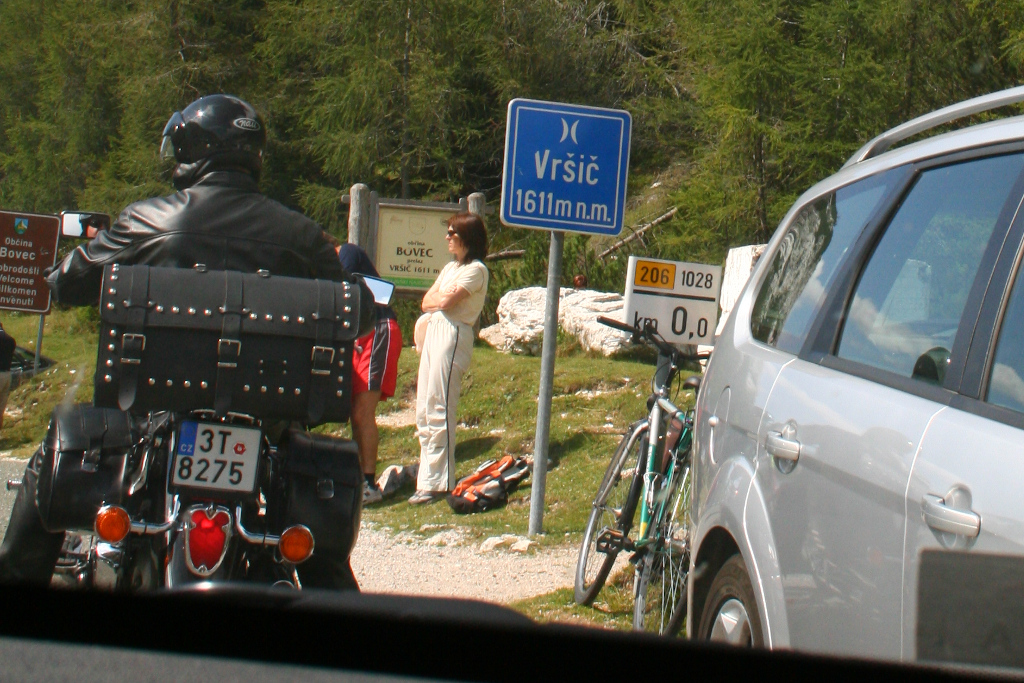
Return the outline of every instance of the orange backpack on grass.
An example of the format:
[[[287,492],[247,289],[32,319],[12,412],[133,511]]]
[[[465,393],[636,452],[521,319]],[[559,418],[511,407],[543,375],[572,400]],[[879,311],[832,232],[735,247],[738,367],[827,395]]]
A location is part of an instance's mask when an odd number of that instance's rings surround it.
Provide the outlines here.
[[[454,490],[447,496],[447,500],[454,512],[461,514],[484,511],[499,507],[507,503],[509,493],[515,489],[526,477],[530,471],[524,458],[517,459],[510,455],[506,455],[499,459],[485,461],[470,475],[459,480]]]

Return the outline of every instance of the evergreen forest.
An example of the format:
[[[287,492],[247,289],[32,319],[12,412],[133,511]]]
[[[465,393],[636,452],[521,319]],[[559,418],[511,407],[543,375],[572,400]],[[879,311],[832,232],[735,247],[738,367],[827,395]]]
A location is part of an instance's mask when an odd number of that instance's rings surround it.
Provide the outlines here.
[[[564,279],[584,272],[594,287],[622,290],[626,253],[717,263],[731,246],[766,241],[793,200],[813,183],[837,170],[864,141],[912,117],[961,100],[1019,84],[1024,73],[1024,3],[1017,0],[509,0],[5,0],[0,3],[0,209],[49,213],[74,208],[116,214],[131,201],[171,191],[169,166],[158,158],[161,131],[170,114],[205,94],[227,91],[253,103],[267,122],[269,139],[262,188],[269,195],[310,215],[334,234],[344,235],[347,209],[339,200],[353,183],[364,182],[383,196],[451,201],[478,190],[498,205],[507,102],[522,97],[625,109],[633,115],[628,232],[676,208],[676,212],[611,256],[599,256],[614,239],[576,236],[566,240]],[[545,281],[548,235],[503,227],[495,215],[488,217],[492,251],[524,250],[523,258],[493,263],[491,307],[502,289]]]

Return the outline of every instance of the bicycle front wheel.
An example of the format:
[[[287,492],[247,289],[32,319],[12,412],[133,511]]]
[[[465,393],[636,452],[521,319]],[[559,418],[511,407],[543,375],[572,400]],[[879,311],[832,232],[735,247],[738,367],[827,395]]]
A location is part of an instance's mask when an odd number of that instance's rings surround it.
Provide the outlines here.
[[[581,605],[590,605],[601,590],[631,529],[642,487],[643,455],[645,451],[647,424],[646,419],[632,425],[623,437],[614,454],[600,486],[585,530],[576,569],[575,582],[575,601]]]
[[[636,569],[636,579],[633,629],[674,636],[681,632],[687,609],[687,579],[689,568],[689,509],[690,475],[689,459],[688,455],[678,463],[676,472],[661,495],[672,504],[661,507],[661,519],[655,521],[658,534],[651,550],[642,557]]]

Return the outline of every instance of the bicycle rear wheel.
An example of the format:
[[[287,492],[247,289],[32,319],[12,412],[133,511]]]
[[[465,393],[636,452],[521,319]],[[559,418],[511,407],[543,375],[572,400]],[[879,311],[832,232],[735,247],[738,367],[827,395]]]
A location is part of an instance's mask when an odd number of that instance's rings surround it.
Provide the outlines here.
[[[623,437],[614,454],[597,493],[585,530],[576,569],[575,582],[575,601],[582,606],[591,604],[602,588],[614,564],[621,547],[621,542],[627,540],[632,526],[642,486],[643,455],[645,451],[647,423],[644,419],[632,425]],[[598,551],[599,538],[605,547]]]
[[[655,520],[658,536],[650,551],[642,557],[637,567],[633,629],[673,636],[679,634],[686,616],[687,600],[687,579],[689,568],[689,504],[690,482],[689,453],[678,464],[673,479],[661,493],[671,504],[662,508],[661,520]]]

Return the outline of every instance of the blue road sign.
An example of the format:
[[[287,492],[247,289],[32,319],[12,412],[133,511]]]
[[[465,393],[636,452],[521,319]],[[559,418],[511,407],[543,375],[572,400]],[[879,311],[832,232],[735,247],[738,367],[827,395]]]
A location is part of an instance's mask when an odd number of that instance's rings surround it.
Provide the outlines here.
[[[500,218],[504,224],[519,227],[617,236],[623,228],[631,130],[631,115],[625,111],[521,99],[509,102]]]

